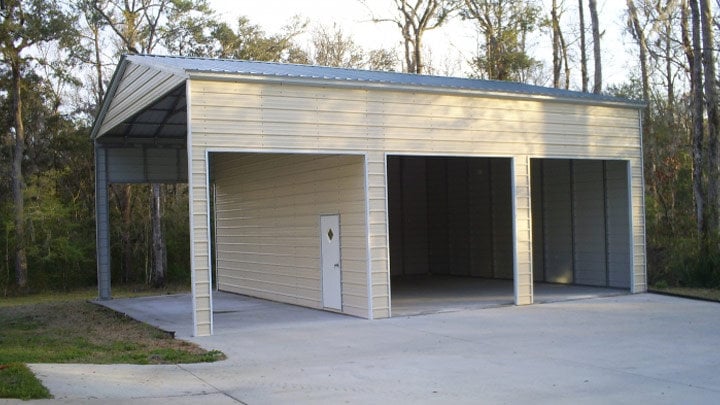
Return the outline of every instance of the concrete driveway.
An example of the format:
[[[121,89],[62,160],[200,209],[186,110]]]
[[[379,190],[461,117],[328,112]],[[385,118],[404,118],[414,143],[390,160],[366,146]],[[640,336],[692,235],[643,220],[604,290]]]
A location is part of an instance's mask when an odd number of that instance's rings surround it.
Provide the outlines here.
[[[221,295],[216,302],[216,336],[190,339],[206,348],[223,350],[229,359],[218,363],[169,366],[31,365],[59,402],[76,403],[236,403],[259,404],[288,403],[619,403],[718,403],[720,399],[720,304],[649,294],[587,299],[522,307],[507,306],[371,321],[243,297]],[[131,301],[145,310],[166,311],[153,315],[165,329],[182,316],[181,305],[189,305],[187,295]]]

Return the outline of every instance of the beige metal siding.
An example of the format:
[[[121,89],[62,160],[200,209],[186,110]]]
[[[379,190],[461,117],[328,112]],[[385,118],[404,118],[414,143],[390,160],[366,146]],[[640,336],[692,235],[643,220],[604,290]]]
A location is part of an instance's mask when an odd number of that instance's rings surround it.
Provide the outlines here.
[[[209,193],[207,179],[207,166],[205,150],[201,148],[188,148],[191,152],[189,153],[188,172],[190,173],[189,182],[190,240],[193,299],[195,331],[194,336],[204,336],[212,334],[213,330],[212,299],[212,286],[210,276],[210,240],[209,217]],[[188,142],[192,145],[192,136],[190,136]]]
[[[367,151],[368,220],[373,317],[389,316],[388,256],[385,175],[385,154],[461,155],[468,156],[534,157],[612,159],[629,160],[632,175],[631,190],[632,194],[634,291],[645,291],[645,252],[639,110],[631,108],[588,105],[547,101],[445,94],[322,87],[268,83],[219,82],[192,80],[189,110],[195,148],[201,152],[209,148],[226,148],[236,150],[335,153]]]
[[[390,279],[388,257],[389,257],[387,225],[386,182],[386,168],[385,155],[381,152],[370,152],[367,156],[366,168],[368,212],[368,238],[370,269],[371,309],[372,318],[382,318],[389,317],[391,312]]]
[[[638,111],[629,109],[547,102],[388,91],[310,87],[275,84],[259,84],[203,81],[194,83],[192,119],[209,146],[237,148],[374,151],[394,153],[447,154],[490,156],[517,156],[521,155],[583,158],[589,157],[639,158],[638,129]]]
[[[320,239],[319,222],[321,214],[340,214],[342,273],[342,312],[367,318],[367,265],[365,211],[364,160],[363,156],[220,153],[212,156],[213,176],[216,187],[217,260],[219,289],[289,303],[318,308],[322,307],[321,292]]]
[[[128,62],[119,86],[114,95],[106,113],[98,135],[101,135],[135,114],[185,81],[185,77]]]
[[[642,161],[639,159],[631,159],[630,164],[628,177],[631,178],[629,187],[631,196],[630,208],[632,220],[631,224],[632,236],[631,246],[632,252],[633,278],[631,281],[631,291],[635,293],[644,292],[647,290],[646,256],[645,220],[644,186]]]
[[[516,268],[514,276],[515,294],[515,305],[527,305],[533,303],[532,232],[530,161],[529,155],[513,158],[512,165],[512,180],[514,190],[511,206],[515,209],[514,224],[514,247],[515,255],[514,260]]]

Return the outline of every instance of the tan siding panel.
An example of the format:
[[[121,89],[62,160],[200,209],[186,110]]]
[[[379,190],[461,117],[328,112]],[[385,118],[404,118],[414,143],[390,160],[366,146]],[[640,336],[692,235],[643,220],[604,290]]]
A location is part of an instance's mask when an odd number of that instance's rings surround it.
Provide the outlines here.
[[[606,158],[638,156],[638,112],[633,109],[476,97],[321,88],[271,84],[256,84],[226,83],[220,86],[203,82],[200,87],[206,91],[193,96],[193,101],[201,105],[222,96],[219,108],[193,109],[193,118],[200,126],[200,133],[208,138],[209,144],[248,147],[248,139],[237,133],[263,135],[253,140],[259,148],[338,150],[368,150],[404,152],[467,153],[510,155],[542,153],[548,155],[584,157],[601,155]],[[261,122],[256,113],[233,115],[233,109],[257,106],[262,107]]]
[[[386,219],[385,154],[421,154],[511,157],[522,159],[514,169],[526,170],[527,158],[609,159],[630,160],[632,165],[632,215],[635,271],[634,284],[636,292],[644,287],[644,226],[642,192],[641,149],[639,138],[639,111],[631,108],[473,96],[373,90],[327,88],[271,83],[242,83],[193,81],[190,109],[194,144],[210,148],[278,152],[294,151],[343,154],[361,152],[367,153],[368,246],[373,288],[373,317],[386,316],[389,305],[387,229]],[[353,195],[353,187],[338,189],[350,179],[335,182],[333,190],[342,190],[334,194],[327,189],[301,193],[319,172],[307,172],[306,179],[295,184],[276,174],[299,162],[286,161],[282,154],[271,165],[264,161],[269,155],[226,155],[227,159],[214,169],[236,180],[240,174],[233,170],[241,159],[244,166],[258,175],[247,184],[253,191],[237,188],[223,197],[232,206],[241,204],[228,194],[257,193],[256,207],[247,202],[247,208],[284,221],[303,214],[288,211],[292,205],[303,206],[317,194],[328,199]],[[517,210],[529,210],[529,177],[517,177]],[[529,214],[517,217],[516,231],[531,238]],[[364,202],[348,209],[347,215],[358,215],[353,221],[364,219]],[[518,262],[527,265],[530,260],[528,247],[518,248]],[[286,190],[275,192],[264,187],[279,178]],[[305,233],[312,227],[300,219],[296,226]],[[238,215],[236,208],[218,204],[229,215]],[[267,238],[267,233],[251,227],[256,236]],[[316,205],[323,212],[333,206],[334,201],[328,205]],[[204,202],[202,195],[193,193],[194,202]],[[300,176],[305,169],[298,166],[292,171]],[[358,225],[355,235],[363,235],[365,230]],[[247,229],[223,224],[226,229]],[[353,278],[353,286],[361,286],[362,282]],[[292,198],[282,198],[283,192],[292,194]],[[497,263],[503,268],[507,274],[507,263]],[[283,238],[292,233],[279,231]],[[247,225],[259,226],[248,219]],[[524,287],[528,280],[519,280]],[[343,233],[346,224],[343,213]]]

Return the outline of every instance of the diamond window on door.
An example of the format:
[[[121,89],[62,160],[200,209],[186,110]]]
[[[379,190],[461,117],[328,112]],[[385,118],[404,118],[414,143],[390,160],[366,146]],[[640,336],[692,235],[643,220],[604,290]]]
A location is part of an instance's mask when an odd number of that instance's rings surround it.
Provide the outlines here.
[[[328,233],[327,231],[328,240],[331,241],[332,241],[334,234],[332,228],[329,228]]]

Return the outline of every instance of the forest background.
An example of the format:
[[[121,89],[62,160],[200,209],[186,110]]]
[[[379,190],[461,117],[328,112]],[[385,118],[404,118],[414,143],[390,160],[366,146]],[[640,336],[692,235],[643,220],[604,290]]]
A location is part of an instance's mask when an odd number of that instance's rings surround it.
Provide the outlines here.
[[[268,32],[242,15],[249,2],[238,2],[236,17],[214,11],[207,0],[0,0],[0,296],[47,290],[66,290],[95,284],[94,161],[90,130],[120,55],[130,52],[271,61],[505,80],[646,100],[642,127],[645,166],[648,273],[650,285],[720,288],[720,119],[718,115],[717,50],[720,0],[619,0],[619,14],[598,12],[597,0],[376,0],[344,0],[363,5],[365,20],[396,29],[395,46],[363,47],[340,24],[324,25],[297,15],[276,32]],[[190,283],[187,186],[114,184],[110,190],[113,283],[163,285],[167,282]],[[454,25],[467,29],[476,42],[473,53],[455,61],[425,43],[429,32]],[[603,85],[603,59],[609,48],[616,59],[625,60],[620,81]],[[620,36],[631,46],[617,46]],[[388,7],[376,8],[383,1]]]

